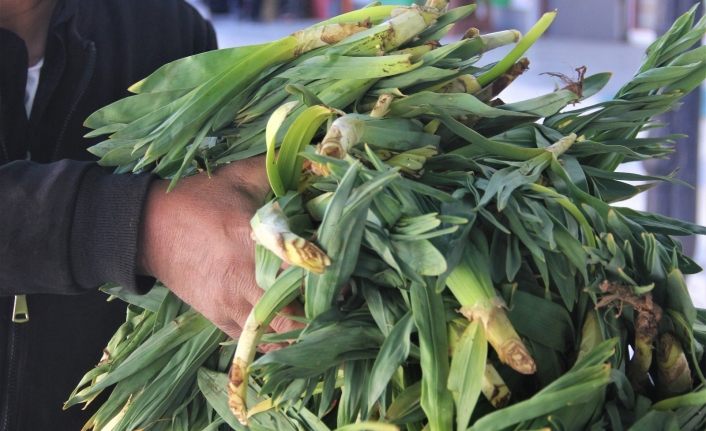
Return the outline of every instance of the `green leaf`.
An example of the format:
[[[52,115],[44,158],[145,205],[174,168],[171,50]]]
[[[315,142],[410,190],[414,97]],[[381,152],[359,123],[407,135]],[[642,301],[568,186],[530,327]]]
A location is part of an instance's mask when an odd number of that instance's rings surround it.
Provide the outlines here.
[[[185,147],[192,135],[211,119],[212,115],[221,105],[244,89],[262,71],[276,64],[289,59],[293,56],[298,41],[293,37],[286,37],[278,41],[266,44],[248,56],[246,60],[239,62],[222,74],[213,77],[186,96],[190,96],[183,104],[180,109],[163,122],[157,130],[145,155],[135,169],[139,169],[155,161],[170,151]]]
[[[395,254],[403,261],[415,269],[415,271],[421,275],[433,276],[442,274],[446,271],[447,267],[444,257],[432,244],[429,240],[422,239],[415,241],[392,241]]]
[[[343,363],[344,379],[341,396],[339,400],[337,416],[337,425],[353,424],[359,416],[363,417],[367,416],[365,409],[367,407],[364,403],[365,390],[369,377],[369,366],[367,360],[357,360],[353,361],[347,361]]]
[[[399,431],[398,427],[392,424],[386,424],[378,422],[358,422],[360,423],[351,424],[336,428],[336,431]]]
[[[548,151],[543,154],[518,164],[511,164],[511,166],[498,170],[491,176],[483,196],[477,206],[485,206],[494,197],[497,203],[498,211],[503,211],[512,193],[517,189],[524,185],[536,182],[539,177],[547,166],[549,166],[552,156]]]
[[[470,144],[459,148],[450,152],[452,154],[476,156],[479,152],[498,157],[502,157],[511,160],[524,161],[543,154],[547,151],[539,148],[528,148],[492,140],[487,138],[456,120],[450,117],[442,117],[443,124],[453,133]]]
[[[642,226],[649,232],[680,236],[687,235],[706,235],[706,227],[669,217],[653,213],[638,211],[629,208],[615,207],[617,212]]]
[[[282,180],[276,161],[276,139],[278,131],[284,122],[287,116],[298,104],[298,102],[289,102],[277,108],[270,117],[267,123],[265,140],[267,152],[266,155],[266,170],[270,186],[277,196],[282,196],[286,193],[286,189]]]
[[[374,405],[378,400],[387,386],[390,380],[395,372],[409,356],[410,348],[410,335],[414,326],[414,322],[411,313],[406,313],[395,325],[387,336],[379,352],[371,371],[367,391],[367,396],[368,412],[372,412]]]
[[[304,105],[309,107],[317,105],[325,105],[311,90],[304,85],[300,84],[287,84],[285,87],[285,91],[288,93],[299,97],[301,103]]]
[[[180,345],[212,324],[203,317],[192,310],[181,315],[154,334],[142,344],[119,366],[94,385],[81,391],[68,401],[67,406],[83,402],[89,399],[94,395],[125,378],[140,371],[143,367]]]
[[[165,354],[155,361],[148,365],[143,367],[136,373],[118,382],[112,390],[108,399],[100,408],[92,418],[95,424],[97,429],[101,429],[109,422],[123,409],[128,401],[134,394],[139,393],[142,388],[164,368],[171,358],[171,354]]]
[[[417,283],[412,283],[410,290],[411,305],[415,323],[418,329],[420,348],[420,364],[422,371],[421,405],[427,417],[430,431],[444,431],[452,429],[453,413],[453,398],[450,391],[446,388],[449,376],[448,343],[445,318],[440,320],[439,316],[445,316],[444,308],[441,296],[433,287]]]
[[[278,276],[273,284],[266,290],[253,308],[253,312],[258,322],[267,326],[270,322],[280,310],[294,300],[298,294],[304,274],[303,270],[295,266],[291,266],[286,269]]]
[[[647,414],[639,418],[627,431],[678,431],[682,430],[679,426],[676,416],[671,412],[649,411]]]
[[[388,78],[382,79],[375,84],[375,88],[382,89],[389,89],[391,88],[404,89],[411,86],[431,82],[444,81],[456,76],[458,71],[429,66],[423,66],[412,71]]]
[[[678,396],[662,400],[654,404],[652,408],[660,411],[671,410],[683,407],[692,406],[702,406],[706,404],[706,388],[699,391]]]
[[[301,174],[303,159],[299,154],[309,145],[321,126],[334,115],[330,109],[319,105],[306,108],[302,113],[298,115],[287,131],[282,142],[276,163],[283,186],[285,190],[297,190],[299,186],[299,178]]]
[[[408,118],[417,117],[421,115],[432,115],[441,116],[446,115],[454,117],[466,115],[474,115],[487,118],[504,117],[529,117],[529,114],[505,110],[491,107],[470,94],[464,93],[438,93],[427,91],[422,91],[394,101],[390,104],[389,116],[403,117]]]
[[[464,430],[468,427],[470,419],[480,395],[486,363],[488,349],[484,331],[478,322],[474,321],[467,326],[458,342],[452,356],[448,383],[448,387],[452,392],[456,406],[456,428],[460,431]]]
[[[89,116],[84,122],[84,126],[93,129],[99,129],[105,127],[109,127],[115,123],[128,124],[170,103],[186,94],[188,90],[174,90],[148,94],[141,94],[127,97],[116,101],[98,110]]]
[[[442,14],[431,26],[419,35],[420,40],[419,43],[424,43],[430,40],[439,40],[432,37],[442,29],[451,26],[457,22],[470,15],[476,10],[477,5],[475,4],[466,5],[449,9],[446,13]]]
[[[210,51],[186,57],[167,63],[145,78],[131,86],[129,90],[135,93],[152,93],[179,90],[189,90],[200,85],[215,76],[223,73],[235,65],[244,61],[249,56],[268,44],[260,44]]]
[[[398,315],[395,304],[388,294],[383,295],[378,287],[367,283],[361,282],[362,293],[371,315],[381,332],[387,337],[396,325],[398,320]]]
[[[410,55],[389,55],[365,57],[330,54],[313,57],[277,76],[295,81],[333,78],[338,79],[362,79],[379,78],[408,72],[420,66],[422,62],[412,63]]]
[[[589,283],[586,265],[588,259],[587,254],[582,245],[566,228],[556,222],[554,225],[554,235],[558,248],[563,254],[582,276],[585,284]],[[570,310],[572,308],[567,302],[567,306]]]
[[[566,406],[580,404],[590,400],[595,393],[602,390],[610,381],[609,368],[599,365],[580,370],[568,372],[558,379],[552,384],[529,399],[484,416],[474,423],[470,430],[500,430],[527,420],[539,417]],[[562,386],[555,390],[554,386]]]
[[[567,352],[572,349],[573,341],[576,337],[570,315],[564,307],[549,300],[541,298],[518,289],[513,295],[508,315],[513,325],[521,335],[559,352]]]
[[[228,395],[227,391],[229,380],[227,374],[215,372],[203,367],[198,370],[197,377],[197,383],[200,390],[206,399],[210,407],[214,410],[218,417],[222,419],[233,429],[237,431],[263,431],[275,429],[280,430],[289,430],[294,431],[298,429],[287,416],[276,410],[269,410],[265,412],[257,414],[250,418],[250,428],[241,425],[228,406]],[[248,390],[248,404],[253,405],[263,400],[257,394],[252,385]],[[301,414],[303,415],[306,409],[301,408]]]
[[[202,367],[198,370],[197,379],[199,388],[205,397],[209,404],[228,425],[235,430],[240,431],[244,431],[248,429],[243,426],[233,414],[228,406],[228,376],[223,373],[218,373]]]
[[[401,393],[396,397],[388,409],[385,419],[394,423],[406,423],[414,421],[418,421],[424,419],[424,413],[420,405],[421,394],[422,388],[421,381],[417,381],[403,389]]]
[[[667,275],[667,300],[666,305],[670,308],[682,314],[691,328],[696,322],[696,309],[690,296],[684,276],[682,272],[677,268],[673,268]]]
[[[506,72],[536,41],[548,28],[551,24],[556,16],[556,11],[545,13],[506,56],[489,70],[477,77],[478,81],[481,86],[485,86],[489,84]]]
[[[340,321],[327,322],[319,328],[309,328],[300,336],[300,340],[296,343],[278,350],[269,352],[256,360],[252,365],[252,369],[258,369],[273,365],[285,365],[292,368],[289,378],[299,378],[315,376],[319,375],[333,366],[337,366],[350,358],[345,357],[350,353],[367,351],[363,358],[373,358],[383,340],[382,335],[376,326],[364,319],[356,318],[348,318]]]
[[[389,149],[395,151],[406,151],[412,149],[428,146],[438,147],[440,141],[440,137],[436,135],[424,132],[422,126],[415,120],[396,118],[385,118],[379,119],[366,116],[358,116],[365,121],[362,130],[360,141],[365,143],[375,148]],[[389,132],[394,129],[394,133]]]
[[[119,286],[109,284],[101,287],[100,290],[109,295],[114,296],[126,302],[156,313],[164,299],[169,292],[167,288],[160,283],[156,283],[147,293],[141,295],[132,293]]]
[[[173,190],[179,180],[191,166],[197,151],[200,149],[203,144],[207,134],[211,131],[212,121],[209,120],[194,137],[187,151],[182,160],[181,165],[171,180],[167,190],[167,192]]]
[[[179,405],[184,396],[192,391],[191,385],[198,369],[208,357],[212,355],[220,342],[227,337],[215,326],[211,325],[197,334],[181,345],[171,357],[169,361],[159,373],[147,383],[143,391],[133,398],[129,408],[121,420],[116,430],[131,430],[140,428],[164,416],[165,413]]]
[[[305,285],[305,305],[307,317],[312,318],[329,309],[340,290],[353,272],[357,261],[365,225],[365,215],[375,194],[399,176],[395,171],[389,171],[378,175],[354,189],[360,166],[356,163],[351,164],[329,204],[318,231],[318,243],[331,259],[332,263],[323,274],[319,275],[311,273],[307,274]]]
[[[155,316],[152,332],[155,333],[167,325],[173,320],[179,316],[187,306],[173,292],[169,291],[162,302]]]
[[[369,20],[375,24],[379,23],[386,19],[388,19],[392,11],[399,6],[394,5],[368,5],[366,7],[339,15],[317,23],[312,26],[312,28],[324,26],[324,25],[350,23],[355,22],[362,22]]]
[[[266,290],[275,283],[277,277],[277,273],[282,264],[282,260],[269,250],[261,245],[257,244],[255,246],[255,260],[256,266],[255,275],[257,284],[261,289]]]

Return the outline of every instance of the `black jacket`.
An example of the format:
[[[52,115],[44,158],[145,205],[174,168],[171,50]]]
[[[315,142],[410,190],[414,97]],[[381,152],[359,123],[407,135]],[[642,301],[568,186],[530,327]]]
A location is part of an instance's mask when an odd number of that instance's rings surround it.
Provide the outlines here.
[[[106,303],[106,296],[95,289],[104,282],[115,282],[137,290],[145,282],[136,275],[136,250],[142,206],[150,180],[150,176],[112,175],[92,162],[86,148],[96,142],[81,138],[87,132],[81,122],[96,109],[127,95],[126,88],[166,62],[217,47],[213,30],[191,7],[178,0],[60,0],[53,15],[39,86],[30,118],[26,118],[23,102],[27,69],[27,53],[24,43],[16,34],[0,28],[0,389],[0,431],[79,430],[91,413],[74,408],[62,413],[62,405],[82,374],[96,364],[108,339],[124,319],[125,306],[118,302]],[[12,302],[15,294],[28,294],[29,323],[11,323]]]

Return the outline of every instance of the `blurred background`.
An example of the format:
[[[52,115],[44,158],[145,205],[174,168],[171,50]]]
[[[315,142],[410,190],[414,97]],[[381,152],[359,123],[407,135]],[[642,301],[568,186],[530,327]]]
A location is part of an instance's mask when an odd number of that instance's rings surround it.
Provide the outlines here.
[[[456,26],[457,34],[449,35],[450,39],[457,38],[471,26],[486,32],[514,28],[524,32],[545,12],[556,9],[560,12],[548,33],[529,50],[530,69],[501,94],[503,100],[510,102],[542,94],[564,84],[542,72],[558,72],[573,78],[577,67],[586,66],[589,74],[606,71],[613,72],[613,78],[604,90],[585,103],[593,103],[611,98],[620,86],[631,78],[639,66],[646,47],[680,15],[698,2],[692,0],[479,0],[475,1],[451,1],[452,7],[477,2],[477,10],[470,18]],[[631,172],[664,175],[677,171],[677,176],[693,186],[693,190],[685,186],[662,184],[624,203],[636,209],[653,211],[706,225],[706,101],[702,90],[686,99],[678,111],[666,115],[661,120],[669,125],[658,132],[662,134],[685,133],[690,137],[678,141],[675,154],[669,159],[644,164],[640,162],[622,165],[621,170]],[[215,25],[220,47],[254,44],[284,36],[325,18],[366,5],[368,0],[190,0],[192,4]],[[701,266],[706,267],[706,237],[683,239],[684,248]],[[706,272],[689,278],[688,283],[697,305],[706,308]],[[481,62],[495,61],[507,52],[499,49],[484,56]],[[412,4],[412,0],[381,1],[385,4]]]

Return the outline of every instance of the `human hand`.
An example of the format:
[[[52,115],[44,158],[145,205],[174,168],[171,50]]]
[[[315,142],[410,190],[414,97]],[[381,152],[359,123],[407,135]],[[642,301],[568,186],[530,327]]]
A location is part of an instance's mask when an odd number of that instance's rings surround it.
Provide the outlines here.
[[[178,296],[232,337],[237,337],[251,309],[262,293],[255,280],[254,244],[251,238],[250,219],[262,204],[269,189],[263,158],[255,158],[231,163],[218,169],[211,177],[201,174],[182,179],[172,191],[167,193],[168,180],[155,181],[150,189],[144,211],[139,248],[139,264],[145,272],[159,279]],[[269,325],[278,332],[286,332],[303,326],[279,315]],[[296,305],[291,305],[281,313],[287,315],[302,314]]]

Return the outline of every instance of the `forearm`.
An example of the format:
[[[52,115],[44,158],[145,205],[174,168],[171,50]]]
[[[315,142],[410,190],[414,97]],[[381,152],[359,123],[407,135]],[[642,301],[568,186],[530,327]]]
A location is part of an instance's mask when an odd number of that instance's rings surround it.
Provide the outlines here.
[[[150,180],[149,176],[113,175],[93,163],[64,161],[44,165],[20,160],[0,167],[0,296],[39,293],[76,294],[93,289],[106,282],[115,282],[133,290],[141,290],[147,287],[136,274],[136,257],[141,213]]]

